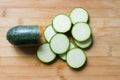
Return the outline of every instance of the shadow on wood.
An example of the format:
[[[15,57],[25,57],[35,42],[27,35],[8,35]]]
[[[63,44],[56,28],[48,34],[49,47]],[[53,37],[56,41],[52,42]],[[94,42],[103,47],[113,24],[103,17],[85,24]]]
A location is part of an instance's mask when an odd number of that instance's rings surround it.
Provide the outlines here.
[[[14,47],[17,52],[21,54],[21,53],[27,55],[36,55],[37,51],[37,50],[39,46],[30,46],[26,47],[28,46],[20,47],[15,47],[17,46]]]

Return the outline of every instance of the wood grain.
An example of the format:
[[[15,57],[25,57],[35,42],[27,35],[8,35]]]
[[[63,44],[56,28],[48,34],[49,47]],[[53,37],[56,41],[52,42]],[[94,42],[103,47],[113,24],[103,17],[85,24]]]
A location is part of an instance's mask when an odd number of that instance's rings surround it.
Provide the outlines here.
[[[75,1],[69,0],[0,0],[0,80],[120,80],[120,6],[120,0],[73,0]],[[90,21],[89,21],[91,28],[92,26],[92,31],[94,40],[94,44],[93,45],[90,49],[86,50],[85,50],[87,57],[87,62],[84,68],[81,69],[77,71],[70,68],[69,68],[65,62],[57,58],[54,62],[55,63],[49,64],[51,65],[44,64],[37,59],[36,54],[37,47],[27,47],[19,48],[12,45],[6,40],[6,34],[9,29],[14,26],[19,25],[39,25],[41,29],[41,34],[42,34],[45,27],[50,24],[54,16],[60,13],[70,14],[69,13],[69,12],[75,7],[82,7],[88,10],[90,17]],[[41,37],[42,41],[44,41],[43,38],[43,34]]]

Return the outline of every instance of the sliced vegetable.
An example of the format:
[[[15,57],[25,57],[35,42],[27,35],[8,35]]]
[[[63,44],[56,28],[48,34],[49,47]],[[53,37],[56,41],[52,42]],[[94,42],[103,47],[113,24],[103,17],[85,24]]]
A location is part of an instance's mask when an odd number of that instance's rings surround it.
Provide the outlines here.
[[[83,41],[87,40],[90,36],[91,34],[91,30],[88,24],[86,23],[78,23],[74,25],[71,32],[74,39],[78,41]]]
[[[66,35],[58,33],[59,34],[55,34],[50,41],[50,46],[53,52],[57,54],[62,54],[68,51],[70,44],[69,46],[70,43],[68,37]]]
[[[50,40],[56,33],[53,28],[52,25],[49,25],[44,31],[44,35],[46,40],[48,41],[46,42],[50,42]]]
[[[69,17],[67,15],[63,14],[60,14],[56,16],[53,20],[53,28],[54,28],[56,32],[64,33],[70,30],[71,26],[71,21]]]
[[[90,38],[83,42],[75,41],[77,40],[74,41],[77,46],[83,49],[86,48],[88,48],[92,43],[92,37],[90,37]]]
[[[75,46],[71,41],[70,44],[70,49],[75,48]]]
[[[59,54],[60,59],[61,59],[65,61],[66,61],[66,55],[68,54],[65,53],[63,54]]]
[[[85,9],[81,8],[76,8],[72,10],[70,14],[70,17],[73,24],[77,23],[78,22],[87,22],[88,20],[88,13]]]
[[[39,28],[37,25],[19,25],[21,26],[17,26],[10,29],[7,33],[7,39],[11,44],[18,45],[29,45],[27,46],[32,45],[38,45],[40,43]]]
[[[67,55],[67,59],[66,60],[68,65],[72,68],[79,68],[83,66],[85,64],[86,60],[86,56],[83,50],[78,48],[74,48],[72,49],[69,51],[68,51]]]
[[[53,53],[50,48],[48,43],[46,43],[42,44],[38,49],[37,52],[37,56],[39,60],[45,63],[47,63],[51,62],[56,58],[56,54]]]
[[[59,56],[62,60],[66,60],[66,55],[68,54],[65,53],[63,54],[59,54]],[[69,50],[73,48],[75,48],[74,44],[71,42],[70,43],[70,49]]]

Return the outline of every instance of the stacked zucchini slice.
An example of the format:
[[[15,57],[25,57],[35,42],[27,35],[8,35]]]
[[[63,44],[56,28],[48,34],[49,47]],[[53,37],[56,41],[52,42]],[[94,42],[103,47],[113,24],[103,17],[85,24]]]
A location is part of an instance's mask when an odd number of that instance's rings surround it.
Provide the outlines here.
[[[38,49],[37,54],[37,58],[38,56],[39,60],[45,63],[48,63],[53,61],[56,57],[56,55],[60,55],[59,56],[62,60],[66,61],[68,65],[72,68],[78,68],[82,67],[85,63],[87,59],[86,60],[86,55],[83,49],[90,47],[93,41],[92,36],[92,32],[90,27],[88,23],[89,16],[87,11],[85,9],[81,8],[74,8],[70,13],[68,17],[66,14],[60,14],[55,16],[52,21],[52,24],[47,27],[46,28],[44,31],[44,36],[46,40],[46,43],[42,44]],[[71,32],[72,42],[66,34],[67,32]]]

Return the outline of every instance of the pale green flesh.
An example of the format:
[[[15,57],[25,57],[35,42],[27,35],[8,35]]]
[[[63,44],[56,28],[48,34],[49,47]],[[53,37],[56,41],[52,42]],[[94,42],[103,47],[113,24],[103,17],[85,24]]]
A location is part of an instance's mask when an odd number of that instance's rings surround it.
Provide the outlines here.
[[[69,17],[67,15],[63,14],[60,14],[56,16],[53,20],[53,27],[56,31],[57,32],[64,33],[70,30],[71,26],[71,21]]]
[[[53,52],[55,52],[57,54],[64,54],[66,51],[67,53],[67,51],[69,48],[70,43],[68,37],[66,35],[58,33],[59,34],[54,35],[51,40],[50,42],[50,46]]]
[[[63,54],[59,54],[59,57],[63,60],[65,61],[66,59],[66,55],[68,54],[65,53]]]
[[[70,49],[75,48],[75,46],[71,41],[70,44]]]
[[[83,66],[85,64],[86,60],[86,56],[83,50],[82,50],[78,48],[74,48],[72,49],[69,51],[68,51],[67,55],[67,59],[66,60],[68,65],[73,68],[79,68]]]
[[[74,41],[77,46],[84,49],[85,48],[89,47],[92,43],[92,37],[91,37],[85,41],[81,42],[74,40],[76,41]]]
[[[76,8],[72,10],[70,14],[70,17],[73,24],[77,23],[78,22],[87,22],[88,20],[88,14],[86,10],[82,8]]]
[[[44,33],[45,39],[48,41],[46,42],[50,42],[51,39],[56,33],[53,28],[52,25],[50,25],[45,29]]]
[[[91,30],[88,24],[86,23],[78,23],[74,25],[71,32],[74,39],[78,41],[83,41],[87,40],[90,36],[91,34]]]
[[[62,60],[66,60],[66,55],[68,54],[65,53],[63,54],[61,54],[59,55]],[[71,42],[70,43],[70,49],[69,50],[73,48],[75,48],[74,44]]]
[[[45,63],[48,63],[54,60],[56,56],[57,55],[53,53],[50,48],[48,43],[44,43],[46,44],[42,44],[38,49],[37,52],[37,56],[39,60]]]

